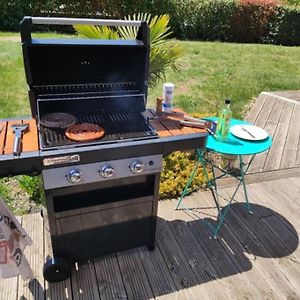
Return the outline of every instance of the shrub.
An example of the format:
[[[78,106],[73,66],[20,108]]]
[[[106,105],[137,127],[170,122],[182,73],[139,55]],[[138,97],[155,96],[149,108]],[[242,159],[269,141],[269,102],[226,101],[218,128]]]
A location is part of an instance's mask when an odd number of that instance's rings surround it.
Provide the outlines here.
[[[43,196],[41,192],[42,191],[41,187],[42,183],[41,182],[41,178],[38,176],[32,177],[34,176],[21,175],[19,176],[16,177],[16,178],[20,185],[22,189],[26,191],[26,192],[29,196],[30,200],[36,203],[37,204],[41,204],[43,200]]]
[[[300,45],[300,8],[284,7],[277,7],[276,12],[276,18],[274,18],[271,28],[269,38],[271,43],[279,44],[283,45],[298,46]]]
[[[160,199],[172,198],[180,196],[195,166],[196,162],[196,156],[194,152],[190,153],[184,152],[174,152],[165,157],[163,161],[163,170],[161,174],[160,193]],[[203,187],[206,181],[201,168],[200,165],[191,184],[189,191],[193,190],[200,187]]]
[[[170,18],[170,25],[175,37],[185,39],[215,40],[252,43],[263,42],[274,43],[286,45],[299,45],[300,0],[175,0],[102,0],[42,0],[0,0],[0,30],[19,30],[19,23],[24,15],[32,15],[78,17],[115,18],[123,18],[128,15],[141,12],[156,15],[168,14]],[[294,6],[283,6],[285,2]]]
[[[276,12],[276,1],[250,0],[241,0],[235,9],[233,16],[232,16],[229,34],[229,41],[240,42],[257,43],[262,42],[267,39],[271,28],[271,24],[274,19]]]
[[[206,40],[219,40],[223,41],[228,39],[228,32],[230,28],[231,24],[231,17],[236,9],[236,4],[234,0],[225,0],[221,1],[217,0],[207,0],[202,2],[201,3],[200,12],[198,15],[196,26],[198,32],[201,39]]]

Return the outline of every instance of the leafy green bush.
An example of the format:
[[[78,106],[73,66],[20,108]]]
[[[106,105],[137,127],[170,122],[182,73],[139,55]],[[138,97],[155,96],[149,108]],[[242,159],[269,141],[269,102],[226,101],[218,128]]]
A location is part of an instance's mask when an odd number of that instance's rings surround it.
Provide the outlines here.
[[[283,2],[279,0],[157,0],[68,0],[9,0],[0,0],[0,30],[19,30],[19,21],[26,15],[58,16],[75,17],[120,18],[140,12],[156,15],[168,14],[170,18],[170,25],[175,37],[185,39],[217,40],[226,41],[255,43],[259,42],[289,45],[299,45],[300,0],[287,0]],[[281,3],[288,3],[287,7]]]
[[[239,4],[236,7],[233,14],[231,19],[231,23],[229,33],[229,41],[239,42],[258,43],[265,41],[268,36],[271,28],[272,22],[276,14],[276,2],[272,1],[254,0],[240,0]]]
[[[172,198],[180,196],[195,166],[196,162],[196,156],[194,152],[190,153],[186,152],[174,152],[165,157],[163,161],[163,170],[161,174],[160,192],[160,199]],[[202,167],[199,167],[192,182],[189,190],[191,191],[197,188],[204,186],[206,181],[202,171]]]
[[[33,176],[21,175],[16,177],[21,187],[21,188],[25,190],[29,196],[30,200],[36,203],[37,204],[42,204],[43,197],[41,191],[41,178],[38,176]]]
[[[271,43],[279,44],[283,45],[298,46],[300,45],[300,8],[290,7],[277,7],[276,12],[276,16],[272,22],[269,37]]]

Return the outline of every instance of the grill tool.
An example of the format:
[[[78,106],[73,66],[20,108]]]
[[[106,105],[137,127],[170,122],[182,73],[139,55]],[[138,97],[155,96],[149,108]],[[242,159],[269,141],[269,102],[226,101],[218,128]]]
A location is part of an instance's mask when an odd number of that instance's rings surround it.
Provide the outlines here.
[[[199,119],[184,115],[183,113],[177,112],[173,112],[169,113],[163,112],[162,115],[167,118],[169,117],[172,119],[173,117],[177,121],[179,125],[183,126],[196,128],[205,129],[209,134],[214,135],[216,130],[216,124],[215,122]]]
[[[13,148],[13,152],[14,156],[19,156],[21,152],[21,145],[22,137],[23,133],[27,131],[29,127],[29,124],[27,123],[24,123],[20,124],[13,124],[11,127],[15,135]]]

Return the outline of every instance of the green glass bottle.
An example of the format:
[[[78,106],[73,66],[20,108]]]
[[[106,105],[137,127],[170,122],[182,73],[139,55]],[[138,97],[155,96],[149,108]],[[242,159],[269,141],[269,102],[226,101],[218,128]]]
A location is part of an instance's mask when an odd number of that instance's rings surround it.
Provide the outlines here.
[[[232,102],[228,99],[225,100],[225,105],[220,111],[218,116],[218,120],[216,132],[216,138],[221,141],[226,141],[227,139],[230,126],[230,121],[232,116],[232,112],[230,106],[230,102]]]

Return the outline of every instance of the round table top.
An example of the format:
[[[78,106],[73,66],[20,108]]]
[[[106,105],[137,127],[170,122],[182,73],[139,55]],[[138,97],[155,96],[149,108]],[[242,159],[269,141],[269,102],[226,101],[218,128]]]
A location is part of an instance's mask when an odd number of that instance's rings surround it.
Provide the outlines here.
[[[251,155],[263,152],[270,148],[272,144],[272,140],[270,136],[264,140],[258,141],[252,141],[238,138],[233,135],[229,132],[227,140],[223,142],[217,140],[214,136],[210,135],[208,137],[206,147],[209,150],[224,154],[237,155]],[[239,124],[250,124],[244,121],[235,119],[231,119],[230,127]],[[211,121],[215,121],[218,119],[215,117],[204,118]]]

